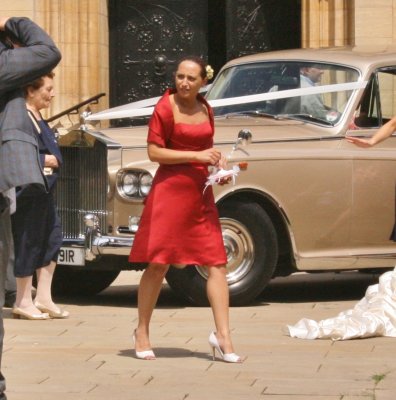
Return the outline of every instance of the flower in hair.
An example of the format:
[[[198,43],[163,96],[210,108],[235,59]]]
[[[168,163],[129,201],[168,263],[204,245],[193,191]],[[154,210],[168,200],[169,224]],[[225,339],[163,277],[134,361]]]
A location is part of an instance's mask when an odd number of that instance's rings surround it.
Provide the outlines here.
[[[206,75],[208,80],[211,80],[212,79],[214,75],[214,71],[212,67],[209,65],[207,65],[206,68]]]

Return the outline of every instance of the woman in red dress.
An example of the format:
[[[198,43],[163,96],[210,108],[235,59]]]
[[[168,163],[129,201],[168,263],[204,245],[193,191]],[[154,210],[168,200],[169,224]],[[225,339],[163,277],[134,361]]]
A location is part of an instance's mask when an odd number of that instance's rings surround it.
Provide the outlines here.
[[[157,104],[149,124],[148,143],[148,153],[150,160],[160,163],[151,190],[147,198],[138,231],[135,237],[129,260],[133,262],[149,262],[140,281],[138,296],[138,312],[139,322],[134,334],[136,358],[149,360],[156,359],[149,340],[149,325],[153,310],[158,298],[162,283],[170,264],[193,264],[208,267],[207,295],[213,312],[216,330],[209,335],[209,343],[214,353],[216,348],[224,362],[241,362],[241,358],[234,353],[229,327],[229,294],[226,276],[226,257],[218,215],[211,186],[204,191],[209,165],[225,166],[225,159],[217,149],[213,148],[213,136],[214,132],[213,113],[209,105],[199,93],[200,88],[207,83],[205,63],[199,58],[187,57],[178,64],[175,76],[175,90],[168,90]]]

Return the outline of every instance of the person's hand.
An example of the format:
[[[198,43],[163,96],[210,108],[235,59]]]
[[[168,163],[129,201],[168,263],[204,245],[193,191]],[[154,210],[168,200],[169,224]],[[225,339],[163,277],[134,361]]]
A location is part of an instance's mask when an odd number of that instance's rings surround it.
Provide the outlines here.
[[[227,168],[227,159],[225,156],[221,156],[221,157],[218,163],[218,168],[226,170]],[[227,177],[220,179],[221,180],[217,183],[220,185],[228,184],[232,179],[232,177]]]
[[[52,155],[45,155],[45,167],[58,168],[59,166],[59,165],[58,161],[56,157]]]
[[[369,140],[371,139],[365,139],[354,137],[350,136],[352,137],[346,137],[346,140],[350,143],[351,143],[363,148],[368,148],[373,146],[373,143]]]
[[[218,163],[217,167],[221,169],[227,169],[227,158],[225,156],[221,155],[221,157]]]
[[[219,150],[212,148],[198,152],[198,161],[205,163],[208,163],[212,165],[217,165],[219,162],[221,158],[221,153]]]
[[[5,26],[10,17],[8,17],[0,16],[0,31],[4,31],[5,30]]]
[[[326,121],[331,122],[329,123],[334,123],[339,119],[341,115],[338,111],[333,109],[329,109],[329,110],[326,114]]]

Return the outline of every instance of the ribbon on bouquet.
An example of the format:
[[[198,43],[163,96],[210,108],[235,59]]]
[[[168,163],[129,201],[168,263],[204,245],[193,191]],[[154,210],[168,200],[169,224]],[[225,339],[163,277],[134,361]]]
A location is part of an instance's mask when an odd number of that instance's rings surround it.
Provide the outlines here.
[[[235,185],[235,179],[239,172],[240,172],[240,168],[238,165],[234,165],[232,169],[226,170],[221,168],[221,169],[214,170],[207,178],[207,179],[203,193],[204,193],[208,186],[209,186],[221,183],[224,179],[232,178],[233,185]]]
[[[241,96],[222,99],[208,100],[208,102],[213,108],[233,105],[288,98],[302,96],[335,92],[363,89],[367,85],[367,81],[357,81],[344,83],[293,89],[263,93],[252,95]],[[161,97],[155,97],[112,108],[90,115],[84,119],[87,121],[140,117],[145,116],[150,116],[154,110],[154,106]]]

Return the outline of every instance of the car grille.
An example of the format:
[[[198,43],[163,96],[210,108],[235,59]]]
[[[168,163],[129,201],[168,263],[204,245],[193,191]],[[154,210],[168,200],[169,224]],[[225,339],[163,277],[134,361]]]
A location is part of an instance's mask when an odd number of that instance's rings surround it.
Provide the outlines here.
[[[83,239],[84,235],[85,227],[83,218],[85,214],[91,213],[97,215],[99,219],[100,227],[106,229],[107,225],[107,190],[108,184],[107,161],[107,151],[105,146],[101,143],[96,141],[93,147],[61,147],[63,162],[59,179],[58,179],[56,191],[56,202],[59,215],[61,219],[63,235],[64,239]]]

